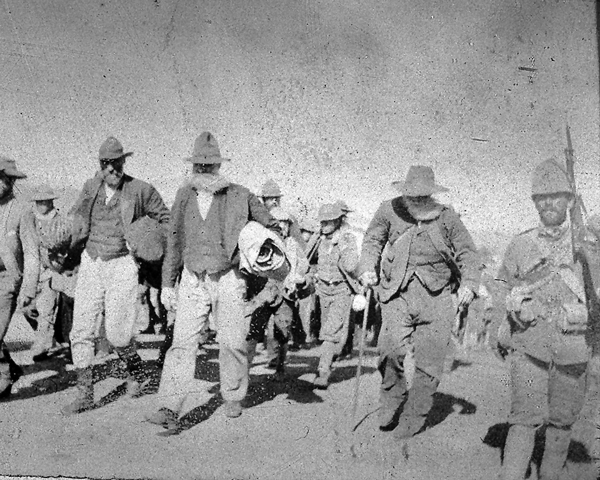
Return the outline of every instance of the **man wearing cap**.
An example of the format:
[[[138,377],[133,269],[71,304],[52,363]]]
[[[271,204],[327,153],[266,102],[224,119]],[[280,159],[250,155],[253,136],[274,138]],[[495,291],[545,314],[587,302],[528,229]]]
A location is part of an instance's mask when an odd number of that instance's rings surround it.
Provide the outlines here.
[[[77,395],[75,400],[63,408],[63,414],[74,414],[93,407],[93,377],[92,366],[97,318],[104,312],[104,326],[107,338],[127,366],[128,372],[127,391],[130,396],[138,396],[146,376],[143,371],[141,359],[133,341],[137,312],[138,284],[138,263],[129,249],[126,236],[134,222],[147,216],[166,226],[169,218],[169,211],[157,190],[151,185],[124,173],[125,161],[133,152],[125,153],[120,142],[115,137],[108,137],[99,148],[99,172],[86,182],[72,210],[73,218],[72,249],[82,251],[74,299],[73,324],[71,334],[73,364],[77,372]]]
[[[448,190],[436,183],[433,170],[425,166],[410,166],[405,182],[395,182],[403,195],[381,203],[364,235],[360,264],[358,270],[361,282],[365,287],[378,286],[376,293],[381,304],[383,324],[379,342],[380,355],[378,368],[382,376],[379,418],[381,430],[395,429],[395,435],[399,438],[411,437],[423,427],[441,377],[457,306],[468,305],[473,298],[479,282],[480,267],[475,245],[460,218],[451,207],[438,203],[431,195]],[[404,368],[404,359],[413,349],[416,369],[410,390],[408,392]]]
[[[281,209],[281,199],[283,196],[280,186],[272,179],[267,179],[262,185],[258,195],[267,209],[271,212],[277,209]],[[298,351],[305,343],[306,339],[306,335],[302,326],[299,315],[296,314],[297,307],[294,305],[293,323],[291,327],[292,344],[288,347],[291,351]],[[274,328],[273,319],[268,323],[267,336],[267,346],[269,361],[269,366],[274,367],[278,364],[279,353],[280,349],[279,343],[273,337]],[[287,225],[288,236],[292,238],[304,250],[306,246],[305,239],[301,232],[298,221],[293,215],[287,214]],[[270,315],[267,310],[261,309],[256,315]]]
[[[267,326],[271,331],[269,333],[275,341],[273,356],[268,366],[275,369],[275,380],[284,380],[285,362],[295,314],[298,308],[298,288],[305,283],[305,278],[308,268],[308,263],[303,249],[289,233],[291,216],[280,207],[275,207],[269,212],[279,223],[280,229],[284,242],[286,256],[290,264],[290,271],[284,280],[268,279],[265,283],[262,279],[258,279],[257,292],[254,302],[260,305],[252,314],[248,342],[249,362],[252,358],[258,342],[263,341]],[[268,297],[268,301],[261,300]],[[261,284],[265,284],[261,290]]]
[[[502,480],[522,479],[527,471],[533,450],[537,428],[545,424],[545,447],[539,473],[542,480],[563,478],[561,472],[566,461],[571,435],[571,429],[584,403],[586,383],[586,370],[590,356],[591,333],[598,320],[598,291],[590,286],[590,264],[598,265],[597,251],[583,250],[576,244],[577,253],[574,257],[571,226],[568,213],[574,202],[574,196],[563,167],[554,158],[537,165],[532,177],[532,199],[540,219],[539,225],[516,236],[508,246],[498,275],[497,302],[503,312],[493,326],[490,344],[496,347],[498,335],[510,365],[511,383],[511,406],[508,421],[510,427],[504,450]]]
[[[37,362],[47,359],[54,343],[54,328],[58,298],[58,292],[51,288],[52,273],[48,251],[42,244],[42,237],[54,218],[58,213],[54,205],[54,200],[58,198],[53,189],[45,185],[36,189],[31,196],[34,206],[32,210],[33,220],[36,229],[38,250],[40,261],[40,271],[35,302],[35,306],[37,326],[31,351],[33,361]]]
[[[14,195],[14,185],[17,180],[26,178],[25,174],[19,171],[14,160],[4,157],[0,157],[0,399],[6,398],[10,395],[13,383],[22,375],[22,370],[12,359],[4,342],[4,338],[17,305],[19,295],[21,300],[19,307],[23,308],[33,304],[36,293],[39,270],[39,260],[34,226],[29,205],[16,199]]]
[[[323,342],[320,348],[320,358],[318,368],[318,374],[314,381],[314,385],[318,388],[327,388],[329,384],[334,356],[339,355],[347,340],[354,285],[353,276],[359,257],[356,237],[344,222],[344,213],[338,204],[324,204],[319,208],[318,219],[321,223],[319,243],[311,260],[316,266],[315,278],[316,282],[316,292],[318,296],[321,309],[321,323],[320,338]]]
[[[269,212],[274,208],[281,207],[281,199],[283,195],[279,186],[273,179],[269,179],[262,185],[258,195]],[[303,249],[305,246],[305,241],[303,236],[301,233],[297,219],[293,215],[289,215],[290,220],[289,235],[297,241]]]
[[[172,209],[166,256],[164,261],[161,298],[167,310],[176,310],[172,345],[166,355],[158,395],[159,410],[146,418],[149,422],[169,428],[175,428],[187,395],[194,390],[194,379],[197,347],[203,330],[208,324],[210,312],[214,315],[219,346],[220,384],[221,394],[225,402],[224,412],[227,417],[238,417],[242,412],[241,402],[247,393],[249,377],[246,339],[249,331],[250,316],[246,312],[246,281],[239,268],[238,237],[244,226],[252,220],[277,230],[278,225],[261,201],[245,187],[231,182],[220,173],[221,164],[230,160],[222,157],[217,141],[211,133],[204,132],[196,138],[192,156],[186,160],[193,164],[193,173],[190,179],[179,188]],[[178,276],[180,280],[177,295],[174,288]]]

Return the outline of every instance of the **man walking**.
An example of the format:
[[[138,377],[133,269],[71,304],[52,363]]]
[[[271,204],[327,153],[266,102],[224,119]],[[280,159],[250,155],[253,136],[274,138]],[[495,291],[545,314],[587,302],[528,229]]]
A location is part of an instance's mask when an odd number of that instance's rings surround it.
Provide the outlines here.
[[[4,342],[4,338],[17,305],[17,300],[20,294],[21,300],[21,308],[32,305],[35,297],[39,272],[39,259],[34,226],[30,212],[30,206],[16,199],[14,195],[14,185],[17,180],[26,178],[25,174],[19,171],[14,160],[4,157],[0,157],[0,399],[9,398],[14,383],[22,374],[22,370],[12,359]]]
[[[203,132],[195,141],[193,155],[186,160],[193,164],[193,177],[178,190],[172,209],[166,256],[163,266],[162,299],[166,309],[177,309],[172,345],[166,355],[158,394],[159,410],[147,418],[149,422],[169,428],[175,428],[186,397],[191,390],[195,371],[197,348],[201,333],[207,326],[211,311],[214,316],[219,346],[220,390],[225,403],[224,412],[227,417],[239,417],[242,412],[241,402],[246,396],[249,378],[246,337],[249,331],[250,316],[246,312],[246,281],[239,269],[238,237],[244,226],[252,220],[277,230],[277,223],[260,200],[245,187],[232,183],[219,173],[221,164],[230,160],[222,157],[217,141],[211,133]],[[173,288],[179,275],[180,281],[177,294]]]
[[[533,173],[531,195],[540,219],[539,226],[517,235],[508,246],[498,276],[497,302],[505,314],[497,316],[502,322],[500,342],[508,354],[512,386],[510,414],[508,420],[510,427],[504,450],[502,480],[520,480],[524,478],[533,452],[536,430],[545,423],[545,447],[539,474],[541,480],[556,480],[560,478],[567,456],[571,435],[571,429],[584,404],[586,384],[586,371],[590,357],[589,334],[593,330],[587,306],[597,304],[598,292],[584,284],[584,277],[590,273],[590,258],[586,255],[574,255],[571,226],[567,214],[574,201],[573,191],[563,169],[553,158],[540,164]],[[497,345],[498,320],[492,332],[492,347]],[[599,265],[597,257],[592,263]]]
[[[53,189],[47,186],[42,186],[34,191],[31,198],[34,203],[32,214],[35,227],[40,263],[40,269],[35,306],[37,327],[35,331],[34,340],[31,351],[33,361],[38,362],[47,359],[54,343],[54,329],[59,293],[51,288],[52,273],[48,251],[42,244],[42,236],[58,212],[54,205],[54,200],[58,198]]]
[[[125,153],[121,144],[115,137],[109,137],[101,146],[99,152],[99,171],[96,176],[86,182],[73,209],[74,221],[72,246],[83,250],[76,286],[71,337],[73,363],[77,372],[77,395],[75,400],[63,408],[63,414],[74,414],[93,407],[93,377],[92,366],[97,317],[104,312],[104,324],[107,340],[113,345],[119,356],[125,363],[130,376],[127,389],[130,396],[137,396],[145,379],[141,359],[133,342],[137,315],[138,265],[127,244],[126,235],[134,221],[147,216],[162,224],[168,223],[169,212],[157,190],[149,184],[124,173],[124,166],[127,158],[132,152]]]
[[[321,309],[321,323],[320,338],[323,342],[320,347],[320,358],[318,368],[318,374],[313,384],[318,388],[326,389],[329,384],[333,360],[335,356],[340,354],[347,340],[352,302],[353,285],[353,276],[359,259],[359,255],[356,237],[349,229],[344,220],[345,215],[339,205],[333,204],[323,204],[319,210],[318,219],[321,225],[319,242],[312,260],[316,265],[316,292],[318,296]]]
[[[421,431],[433,402],[433,396],[439,383],[450,339],[452,322],[457,312],[453,293],[457,293],[458,305],[467,305],[472,300],[479,281],[479,262],[474,242],[453,208],[437,203],[431,195],[448,190],[436,183],[433,170],[425,166],[410,166],[405,182],[394,182],[403,195],[381,203],[364,236],[360,263],[358,271],[362,285],[369,287],[378,284],[377,292],[382,310],[383,324],[379,344],[380,356],[378,368],[382,376],[379,417],[381,430],[395,429],[397,438],[408,438]],[[413,348],[416,370],[411,387],[408,392],[403,362],[406,356]]]

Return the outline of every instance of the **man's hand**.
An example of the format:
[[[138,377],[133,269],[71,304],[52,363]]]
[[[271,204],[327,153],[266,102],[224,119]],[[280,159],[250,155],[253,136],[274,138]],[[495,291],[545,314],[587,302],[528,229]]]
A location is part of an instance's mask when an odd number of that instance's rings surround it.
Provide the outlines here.
[[[466,286],[460,286],[457,293],[458,306],[468,306],[473,300],[475,296],[474,291],[470,288]]]
[[[169,311],[175,312],[177,305],[177,294],[174,288],[170,287],[163,287],[161,290],[161,294],[160,299],[165,308]]]
[[[373,271],[367,271],[360,275],[359,280],[360,282],[363,286],[368,288],[368,287],[377,285],[378,281],[378,279],[377,274]]]

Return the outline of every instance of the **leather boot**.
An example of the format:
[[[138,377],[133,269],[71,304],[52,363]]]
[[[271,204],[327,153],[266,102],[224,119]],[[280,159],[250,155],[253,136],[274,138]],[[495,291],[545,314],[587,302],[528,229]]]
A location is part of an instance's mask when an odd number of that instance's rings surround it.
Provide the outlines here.
[[[408,392],[407,398],[400,416],[398,420],[398,424],[394,431],[394,438],[401,439],[409,438],[421,431],[425,424],[429,412],[433,404],[433,396],[437,389],[439,380],[418,369],[416,369],[411,388]]]
[[[523,480],[530,462],[534,446],[536,428],[522,425],[512,425],[507,436],[504,449],[504,454],[501,473],[500,480]]]
[[[143,365],[142,360],[137,351],[134,345],[129,345],[125,347],[120,347],[115,349],[121,359],[125,362],[128,371],[127,386],[127,396],[132,397],[137,397],[141,395],[145,386],[150,382],[150,378],[147,377]]]
[[[567,455],[571,437],[571,427],[561,428],[549,425],[546,430],[545,446],[542,461],[540,468],[540,480],[559,480],[561,473],[566,462]]]
[[[385,431],[393,430],[396,426],[407,394],[407,384],[403,368],[403,359],[401,358],[396,362],[389,358],[382,358],[378,367],[382,377],[382,381],[379,400],[380,405],[378,413],[379,425],[380,430]]]
[[[65,415],[71,415],[83,412],[92,408],[94,404],[93,375],[92,366],[77,370],[76,398],[73,402],[63,407],[61,411]]]
[[[277,352],[275,370],[274,381],[283,381],[285,378],[285,362],[288,348],[287,344],[279,344]]]

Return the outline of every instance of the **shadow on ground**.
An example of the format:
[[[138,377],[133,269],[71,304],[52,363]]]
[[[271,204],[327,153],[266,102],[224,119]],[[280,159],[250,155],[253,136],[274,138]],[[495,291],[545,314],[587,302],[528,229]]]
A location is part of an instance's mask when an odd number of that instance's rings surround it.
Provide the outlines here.
[[[589,450],[581,441],[573,439],[570,443],[567,458],[567,462],[562,473],[561,479],[569,480],[571,479],[576,480],[595,479],[595,473],[593,459],[590,454]],[[510,424],[506,423],[500,423],[490,426],[482,442],[488,446],[501,449],[501,461],[504,462],[504,452]],[[532,478],[533,470],[539,471],[544,452],[545,434],[546,426],[543,426],[536,431],[534,446],[528,470],[525,478]]]
[[[243,408],[251,408],[272,400],[280,395],[287,395],[287,399],[302,404],[323,403],[322,397],[314,392],[315,388],[312,382],[298,378],[307,374],[316,372],[319,359],[316,355],[318,350],[310,351],[304,351],[300,354],[288,354],[285,375],[281,378],[268,374],[255,375],[251,373],[250,384],[247,395],[243,402]],[[158,436],[167,436],[179,434],[209,419],[223,403],[221,396],[215,395],[205,404],[192,409],[179,419],[177,428],[160,432]],[[217,384],[208,391],[214,394],[219,392],[219,384],[218,349],[206,349],[197,362],[195,377]],[[356,365],[334,364],[330,385],[354,378],[356,373]],[[375,368],[363,366],[362,370],[363,374],[369,374],[374,372]],[[372,351],[367,355],[375,355]]]

